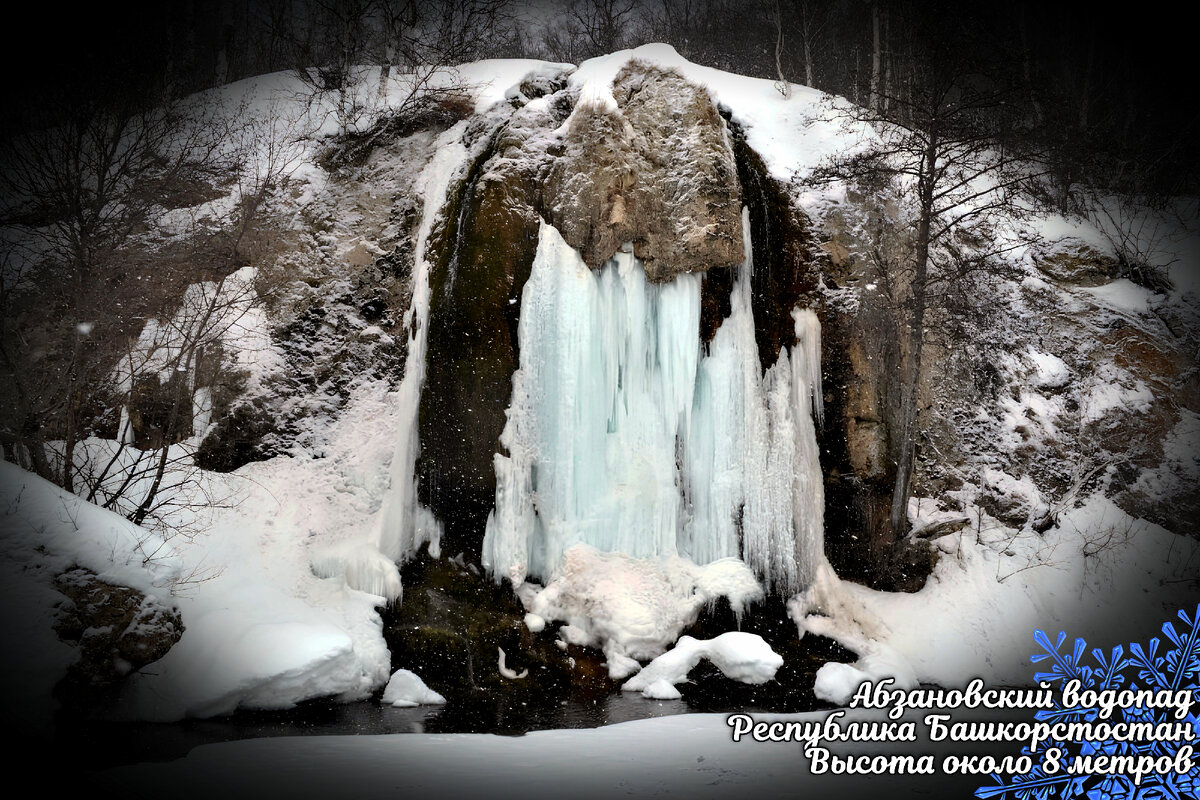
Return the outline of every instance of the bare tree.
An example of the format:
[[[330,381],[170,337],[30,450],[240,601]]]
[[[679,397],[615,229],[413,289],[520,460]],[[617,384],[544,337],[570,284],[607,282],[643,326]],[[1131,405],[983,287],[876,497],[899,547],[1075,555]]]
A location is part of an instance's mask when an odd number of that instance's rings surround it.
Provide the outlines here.
[[[850,157],[831,160],[815,173],[813,181],[842,180],[900,191],[910,204],[914,230],[902,256],[879,259],[891,276],[894,323],[901,346],[895,387],[899,402],[893,432],[897,445],[890,525],[895,536],[904,531],[919,430],[918,393],[926,335],[926,317],[930,302],[931,274],[967,273],[973,269],[986,268],[997,249],[986,247],[968,257],[955,240],[968,226],[998,213],[1020,214],[1017,198],[1043,173],[1028,160],[1030,153],[1015,154],[1003,140],[1016,124],[1008,83],[985,76],[972,63],[948,59],[933,50],[934,37],[925,41],[925,52],[909,66],[909,89],[904,95],[886,94],[874,79],[870,107],[844,107],[839,113],[845,120],[868,125],[878,134],[874,144]]]
[[[435,9],[413,0],[312,0],[302,20],[292,22],[293,29],[287,33],[292,43],[292,60],[298,77],[305,86],[310,107],[330,101],[340,134],[359,130],[372,112],[405,113],[418,103],[460,88],[452,67],[479,57],[491,48],[491,37],[508,19],[509,0],[448,0]],[[368,84],[374,65],[378,65],[378,79],[372,92]],[[399,88],[399,97],[389,97],[389,91]]]
[[[780,0],[775,0],[774,9],[772,18],[776,30],[775,53],[775,66],[777,77],[775,86],[786,99],[791,97],[791,85],[785,76],[782,63],[784,43],[784,25],[783,14]]]
[[[367,99],[362,68],[367,61],[372,34],[374,8],[371,0],[312,0],[304,9],[304,17],[291,32],[296,75],[307,89],[307,98],[311,106],[332,100],[332,112],[341,133],[352,129],[366,109]],[[383,23],[398,21],[403,9],[384,2]],[[395,10],[396,21],[386,13]]]
[[[7,403],[0,424],[5,446],[13,460],[91,501],[123,513],[138,524],[161,523],[167,509],[188,503],[183,487],[196,485],[190,449],[170,446],[192,435],[196,368],[255,301],[253,286],[229,278],[243,263],[242,242],[259,225],[268,201],[297,160],[298,120],[284,118],[276,108],[250,116],[249,109],[221,109],[193,101],[120,113],[120,106],[99,106],[80,116],[62,114],[46,126],[0,144],[5,166],[0,175],[15,202],[4,211],[0,234],[0,361]],[[113,452],[102,454],[80,443],[118,409],[137,409],[138,380],[152,380],[159,413],[142,443],[130,441],[128,414],[122,412]],[[202,201],[229,194],[234,202],[222,213]]]
[[[119,429],[116,452],[91,483],[89,501],[99,492],[103,506],[121,511],[132,521],[143,526],[149,518],[161,524],[172,510],[196,506],[188,492],[205,491],[193,459],[193,447],[171,448],[174,442],[201,436],[194,414],[198,393],[197,376],[207,355],[220,351],[224,339],[241,325],[248,312],[264,300],[261,286],[234,273],[241,262],[241,246],[259,224],[271,197],[294,167],[299,150],[297,117],[284,115],[278,106],[272,106],[264,116],[250,117],[244,107],[234,118],[223,137],[231,143],[236,159],[237,180],[232,192],[237,201],[226,215],[215,221],[219,233],[216,237],[193,234],[196,245],[209,260],[216,279],[190,285],[174,310],[153,323],[130,346],[118,371],[128,391],[123,398],[127,408],[134,408],[133,393],[140,375],[167,375],[163,418],[159,421],[160,438],[146,451],[139,451],[130,464],[122,464],[120,457],[129,437]],[[203,506],[212,507],[215,499],[204,492]],[[206,218],[203,228],[212,227],[214,221]]]
[[[177,103],[159,103],[119,94],[114,97],[63,97],[61,103],[47,102],[48,115],[41,126],[0,141],[0,186],[9,202],[0,219],[6,268],[4,279],[0,363],[13,387],[22,419],[9,423],[31,441],[42,442],[44,427],[53,419],[65,446],[58,473],[38,454],[30,454],[36,470],[71,491],[74,487],[72,451],[81,434],[81,418],[93,402],[100,364],[111,360],[111,346],[125,334],[121,317],[105,313],[118,285],[126,283],[128,254],[156,206],[211,171],[220,141],[212,127],[198,119],[204,109]],[[30,349],[31,319],[42,342]],[[32,318],[30,302],[40,303]],[[37,319],[48,312],[55,317]]]
[[[573,0],[562,20],[549,26],[544,35],[544,44],[550,56],[576,62],[615,51],[626,46],[630,29],[634,21],[638,7],[636,0]]]

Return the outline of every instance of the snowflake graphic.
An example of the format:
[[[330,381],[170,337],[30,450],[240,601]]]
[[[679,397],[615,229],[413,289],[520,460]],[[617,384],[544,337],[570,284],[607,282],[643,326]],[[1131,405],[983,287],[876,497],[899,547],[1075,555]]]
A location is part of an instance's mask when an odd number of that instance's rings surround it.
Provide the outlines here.
[[[1104,690],[1192,690],[1195,701],[1184,720],[1176,720],[1174,708],[1116,708],[1108,722],[1174,723],[1189,722],[1200,731],[1200,605],[1190,618],[1184,609],[1177,613],[1183,628],[1168,620],[1161,628],[1165,639],[1153,638],[1145,645],[1116,646],[1109,653],[1097,647],[1086,658],[1087,643],[1079,638],[1065,651],[1066,634],[1060,632],[1054,642],[1040,629],[1033,635],[1041,651],[1031,656],[1032,663],[1044,665],[1034,679],[1047,682],[1055,692],[1055,707],[1036,712],[1037,720],[1050,722],[1097,721],[1100,709],[1062,706],[1062,690],[1070,681],[1079,680],[1081,689]],[[1100,755],[1173,756],[1183,743],[1151,741],[1057,741],[1045,743],[1037,754],[1024,747],[1020,752],[1032,756],[1036,766],[1027,775],[992,774],[993,782],[976,790],[975,795],[986,800],[1048,800],[1052,798],[1085,798],[1089,800],[1194,800],[1200,796],[1200,752],[1187,773],[1145,774],[1137,785],[1130,776],[1118,774],[1074,775],[1065,768],[1075,757]],[[1063,769],[1047,775],[1040,763],[1046,749],[1053,747],[1061,750]]]

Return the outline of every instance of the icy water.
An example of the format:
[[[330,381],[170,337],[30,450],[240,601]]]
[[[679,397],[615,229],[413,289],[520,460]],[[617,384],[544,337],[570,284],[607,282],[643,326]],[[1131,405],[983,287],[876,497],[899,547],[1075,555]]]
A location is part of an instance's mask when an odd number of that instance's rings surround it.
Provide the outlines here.
[[[755,709],[716,708],[682,701],[652,701],[635,694],[617,692],[588,701],[571,700],[554,705],[514,709],[456,704],[395,709],[372,701],[339,704],[327,701],[314,701],[286,711],[243,711],[226,717],[165,723],[60,720],[57,744],[85,761],[78,766],[94,770],[141,762],[177,760],[198,746],[244,739],[285,736],[450,733],[486,733],[516,736],[535,730],[594,727],[641,719],[688,713]]]

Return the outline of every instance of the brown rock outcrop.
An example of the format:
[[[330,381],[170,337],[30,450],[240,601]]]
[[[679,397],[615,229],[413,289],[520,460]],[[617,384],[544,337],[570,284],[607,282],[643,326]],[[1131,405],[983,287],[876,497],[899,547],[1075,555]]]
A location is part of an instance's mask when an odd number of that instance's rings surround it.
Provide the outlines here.
[[[542,202],[550,221],[593,269],[599,269],[625,242],[632,242],[635,254],[644,261],[648,280],[662,283],[683,272],[701,272],[742,261],[741,194],[734,157],[725,125],[706,91],[676,73],[635,61],[626,66],[614,79],[615,110],[598,101],[581,100],[569,121],[562,155],[556,159],[544,184]]]

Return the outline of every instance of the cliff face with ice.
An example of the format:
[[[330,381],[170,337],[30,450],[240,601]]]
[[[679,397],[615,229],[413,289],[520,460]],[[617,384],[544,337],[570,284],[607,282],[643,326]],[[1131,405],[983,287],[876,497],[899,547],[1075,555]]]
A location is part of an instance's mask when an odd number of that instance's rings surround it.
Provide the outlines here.
[[[770,588],[789,595],[806,588],[823,556],[824,495],[814,422],[821,416],[820,324],[812,310],[796,308],[793,344],[764,372],[760,370],[749,291],[754,265],[749,239],[730,298],[731,312],[705,351],[700,340],[701,277],[684,274],[665,284],[650,284],[641,261],[633,253],[620,253],[594,273],[553,227],[543,224],[530,280],[524,289],[519,332],[521,356],[501,443],[508,454],[494,457],[497,480],[495,511],[489,516],[483,544],[483,566],[518,585],[529,575],[544,581],[555,576],[567,549],[579,543],[640,558],[681,555],[699,564],[741,556]]]
[[[485,641],[524,655],[530,670],[575,674],[526,639],[552,624],[573,665],[604,657],[594,668],[621,680],[660,655],[720,599],[726,614],[705,622],[718,634],[738,624],[752,603],[773,602],[773,619],[786,620],[782,599],[805,592],[829,572],[825,537],[827,508],[854,510],[890,489],[882,458],[874,482],[836,480],[857,441],[846,434],[844,388],[869,361],[846,359],[847,344],[867,338],[856,318],[837,314],[823,293],[822,270],[828,263],[791,188],[771,169],[744,125],[713,91],[675,68],[620,54],[586,69],[529,76],[508,93],[508,103],[462,123],[455,168],[427,206],[417,245],[401,407],[417,417],[398,442],[377,536],[385,558],[411,560],[431,537],[430,552],[479,569],[480,577],[515,590],[527,614],[520,647],[501,617],[473,616],[471,643],[432,610],[447,603],[420,556],[404,574],[419,598],[402,608],[391,632],[393,651],[438,671],[487,659]],[[787,622],[762,630],[790,653],[798,641]],[[825,373],[842,384],[827,396]]]
[[[790,541],[797,526],[819,537],[823,516],[823,480],[817,457],[822,390],[817,257],[804,217],[737,127],[720,114],[711,92],[677,71],[632,59],[599,80],[547,77],[522,83],[507,114],[473,122],[477,146],[432,235],[427,353],[419,416],[420,455],[415,464],[417,499],[442,524],[443,550],[481,558],[497,575],[550,577],[567,546],[582,542],[639,556],[680,553],[703,563],[749,551],[772,588],[795,589],[812,567],[796,565]],[[790,485],[796,458],[804,464],[804,486]],[[791,501],[799,492],[810,510],[796,516]],[[799,393],[816,409],[801,416]]]

